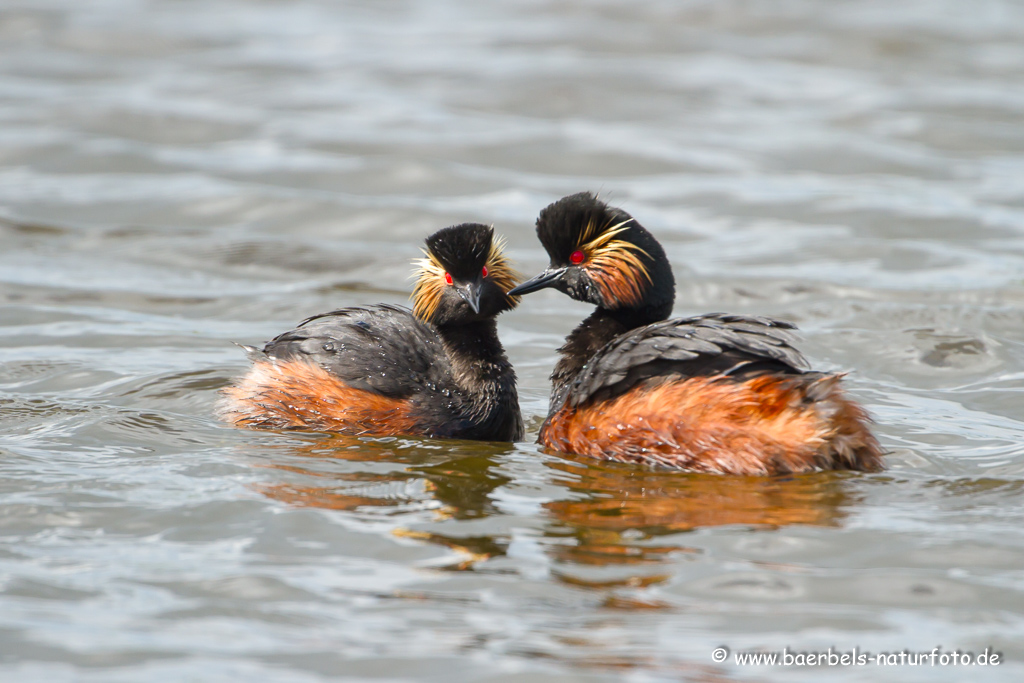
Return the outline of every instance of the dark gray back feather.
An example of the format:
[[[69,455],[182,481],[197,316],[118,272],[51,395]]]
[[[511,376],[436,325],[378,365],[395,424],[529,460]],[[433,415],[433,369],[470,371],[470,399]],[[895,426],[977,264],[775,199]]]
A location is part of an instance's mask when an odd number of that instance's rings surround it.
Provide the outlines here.
[[[301,360],[321,366],[353,388],[373,391],[391,398],[404,398],[425,390],[431,391],[452,382],[451,367],[438,334],[432,327],[419,320],[406,308],[383,304],[371,306],[346,308],[308,318],[296,328],[279,336],[264,347],[265,355],[282,360]]]
[[[599,395],[605,398],[612,397],[651,377],[674,375],[685,377],[738,374],[762,371],[772,371],[799,374],[808,368],[806,358],[791,345],[795,338],[793,324],[769,318],[716,313],[664,321],[637,328],[615,338],[588,360],[573,382],[563,391],[563,395],[553,397],[552,411],[567,399],[570,406],[575,407]]]

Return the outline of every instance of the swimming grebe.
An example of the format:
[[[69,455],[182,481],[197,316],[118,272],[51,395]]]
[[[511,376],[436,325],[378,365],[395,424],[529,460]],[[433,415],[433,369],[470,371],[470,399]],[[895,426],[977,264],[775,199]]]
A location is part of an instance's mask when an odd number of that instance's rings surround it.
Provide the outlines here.
[[[412,310],[386,304],[347,308],[314,316],[268,343],[262,351],[246,346],[255,366],[232,386],[224,389],[220,412],[224,419],[242,426],[334,432],[355,435],[407,435],[499,441],[522,439],[523,427],[513,369],[498,338],[495,316],[516,306],[518,298],[506,294],[519,278],[506,260],[491,227],[478,224],[462,224],[440,230],[426,239],[425,258],[418,261]]]
[[[839,375],[807,371],[807,362],[792,345],[794,325],[769,318],[716,314],[669,320],[676,289],[669,261],[659,242],[628,213],[606,205],[590,193],[578,193],[554,202],[539,214],[536,231],[551,261],[548,269],[508,292],[512,297],[551,286],[577,300],[595,304],[598,308],[568,336],[553,373],[550,412],[540,431],[539,442],[559,451],[613,460],[654,464],[692,471],[750,475],[765,475],[831,469],[880,470],[881,452],[864,409],[843,395]]]

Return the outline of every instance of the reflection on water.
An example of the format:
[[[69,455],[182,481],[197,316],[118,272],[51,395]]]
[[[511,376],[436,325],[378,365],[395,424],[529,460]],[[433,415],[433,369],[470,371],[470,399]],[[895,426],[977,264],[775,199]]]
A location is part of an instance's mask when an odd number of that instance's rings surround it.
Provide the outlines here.
[[[275,450],[275,454],[288,457],[288,464],[274,462],[265,466],[300,476],[301,483],[262,484],[256,487],[261,494],[290,505],[335,510],[398,514],[416,510],[429,510],[434,520],[461,520],[482,519],[497,513],[489,494],[511,479],[493,472],[498,456],[512,449],[509,445],[466,442],[434,442],[406,439],[332,436],[319,443]],[[396,536],[439,544],[461,556],[449,569],[472,569],[478,563],[503,553],[508,541],[501,536],[449,537],[443,534],[417,531],[397,526],[391,531]],[[390,463],[387,473],[361,470],[330,471],[317,467],[324,459],[342,461],[348,464],[368,463]],[[317,459],[304,464],[302,458]]]
[[[544,504],[552,517],[569,529],[575,543],[558,547],[559,559],[584,564],[632,564],[664,561],[672,553],[697,551],[692,548],[648,543],[648,539],[704,527],[735,525],[776,527],[797,524],[827,526],[838,525],[844,517],[843,509],[850,502],[844,490],[843,476],[832,473],[777,479],[691,475],[644,469],[613,463],[597,463],[582,457],[548,463],[560,475],[552,478],[577,496]]]
[[[496,488],[508,482],[510,478],[497,475],[492,471],[497,456],[510,450],[512,446],[469,442],[419,442],[413,439],[351,437],[332,434],[319,443],[273,450],[289,457],[289,464],[275,463],[265,466],[326,481],[315,486],[284,484],[260,487],[262,493],[291,504],[351,511],[362,506],[389,507],[413,504],[428,505],[428,501],[436,501],[439,505],[433,508],[439,516],[460,519],[471,519],[495,513],[488,495]],[[380,472],[357,471],[335,472],[317,470],[314,463],[308,466],[291,461],[295,458],[326,459],[348,463],[389,463],[395,466],[405,465],[396,471]]]
[[[782,526],[791,524],[838,525],[844,517],[842,510],[850,502],[843,488],[843,475],[824,473],[807,476],[778,478],[687,475],[660,470],[648,470],[575,458],[563,463],[554,463],[549,466],[566,475],[553,478],[574,492],[584,494],[586,498],[553,502],[545,505],[557,518],[579,529],[640,532],[652,536],[711,526],[734,525],[759,525]]]
[[[636,565],[668,561],[674,554],[700,551],[682,544],[657,544],[653,539],[705,527],[732,525],[775,528],[790,525],[838,526],[845,517],[845,509],[853,503],[844,483],[846,475],[834,473],[778,478],[689,475],[562,455],[544,462],[554,472],[550,480],[562,493],[541,505],[547,514],[544,534],[551,542],[542,544],[554,562],[590,565]],[[298,476],[294,482],[256,485],[258,492],[289,505],[394,517],[415,511],[429,511],[433,520],[481,520],[502,514],[493,501],[493,493],[512,479],[497,472],[501,455],[513,451],[508,445],[331,436],[317,442],[273,449],[274,463],[259,465]],[[392,534],[437,544],[457,552],[462,557],[448,569],[478,569],[488,559],[506,554],[509,541],[507,530],[498,527],[493,534],[454,536],[396,526]],[[589,582],[561,573],[560,578],[576,585],[593,587],[644,586],[664,579],[647,573],[609,581]],[[359,466],[388,463],[386,472]],[[339,463],[356,466],[338,472],[330,467]]]

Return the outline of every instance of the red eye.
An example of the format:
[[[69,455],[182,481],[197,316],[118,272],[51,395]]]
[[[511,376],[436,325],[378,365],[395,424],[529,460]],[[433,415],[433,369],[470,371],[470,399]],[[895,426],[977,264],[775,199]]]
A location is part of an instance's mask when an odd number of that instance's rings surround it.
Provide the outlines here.
[[[570,262],[575,265],[582,263],[585,259],[585,255],[582,251],[578,250],[573,252],[570,256]]]
[[[445,273],[445,280],[448,285],[452,285],[453,283],[453,279],[450,273],[446,272]]]
[[[485,278],[488,276],[488,270],[486,266],[485,265],[482,269],[482,277]]]

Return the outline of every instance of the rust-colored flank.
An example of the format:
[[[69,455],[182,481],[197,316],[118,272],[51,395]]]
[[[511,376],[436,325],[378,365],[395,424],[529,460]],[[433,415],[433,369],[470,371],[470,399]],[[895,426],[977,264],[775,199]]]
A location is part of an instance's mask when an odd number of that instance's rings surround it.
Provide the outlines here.
[[[639,385],[614,399],[587,403],[573,409],[567,403],[547,420],[540,434],[541,443],[556,450],[625,462],[641,462],[700,472],[747,475],[770,475],[840,468],[874,471],[882,468],[880,446],[865,425],[868,420],[863,409],[843,396],[836,377],[823,377],[809,384],[804,378],[766,375],[738,382],[726,378],[706,377],[667,380]]]
[[[279,429],[299,429],[360,435],[367,434],[386,436],[416,433],[416,421],[411,414],[411,401],[392,399],[370,391],[352,388],[321,367],[301,361],[258,361],[238,383],[223,390],[226,408],[220,413],[225,420],[240,426]]]

